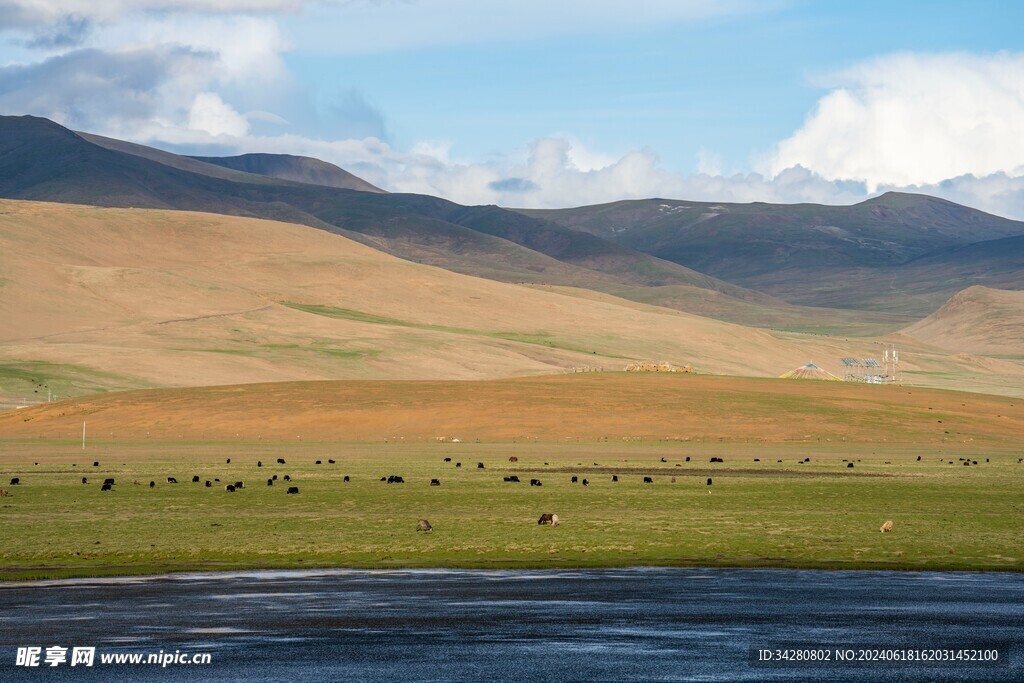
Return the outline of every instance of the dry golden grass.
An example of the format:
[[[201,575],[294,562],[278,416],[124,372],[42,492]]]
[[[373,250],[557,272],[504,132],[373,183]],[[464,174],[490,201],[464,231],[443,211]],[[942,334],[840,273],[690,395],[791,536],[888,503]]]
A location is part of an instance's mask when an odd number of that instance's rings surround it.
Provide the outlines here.
[[[386,440],[432,441],[437,437],[459,438],[464,442],[504,440],[538,440],[542,442],[650,439],[708,440],[767,443],[791,442],[907,444],[972,448],[982,444],[1014,444],[1024,430],[1024,403],[1018,399],[961,392],[823,382],[636,373],[596,373],[479,381],[364,381],[300,382],[124,392],[83,398],[0,414],[0,438],[80,439],[83,420],[96,439],[224,441],[275,440],[379,442]]]
[[[583,364],[618,370],[634,359],[694,366],[700,373],[771,377],[810,360],[837,374],[840,356],[877,354],[878,340],[777,332],[741,326],[609,296],[513,285],[463,275],[398,259],[339,236],[302,226],[254,219],[172,211],[114,209],[0,200],[0,403],[37,398],[44,384],[64,396],[118,388],[208,385],[326,379],[475,379],[547,374]],[[906,339],[903,349],[904,369],[922,384],[1013,394],[1024,393],[1024,366],[1012,359],[995,366]]]
[[[972,286],[958,293],[934,313],[904,330],[907,335],[948,350],[985,355],[1003,355],[1024,357],[1024,292],[1001,290],[978,286]]]

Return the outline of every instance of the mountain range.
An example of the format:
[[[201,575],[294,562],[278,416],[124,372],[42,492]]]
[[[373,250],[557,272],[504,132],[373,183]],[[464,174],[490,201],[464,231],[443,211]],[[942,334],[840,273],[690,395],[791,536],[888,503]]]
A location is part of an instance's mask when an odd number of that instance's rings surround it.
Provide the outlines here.
[[[868,327],[894,329],[933,311],[957,291],[971,285],[1024,289],[1024,224],[927,196],[889,193],[852,206],[733,204],[653,199],[560,210],[509,210],[494,206],[462,206],[436,197],[382,192],[348,172],[319,160],[291,156],[258,154],[235,157],[187,157],[136,144],[71,131],[43,118],[0,116],[0,197],[117,207],[170,208],[266,218],[300,223],[344,235],[405,259],[508,282],[585,287],[644,302],[754,325],[767,324],[750,307],[774,311],[794,329],[813,329],[823,307],[833,309],[829,319],[862,322]]]
[[[0,116],[0,376],[25,387],[60,384],[72,394],[114,388],[346,377],[389,378],[484,378],[557,371],[574,366],[624,367],[630,359],[662,359],[715,373],[774,376],[810,360],[839,374],[838,357],[877,354],[882,343],[898,343],[910,353],[906,372],[919,384],[1024,394],[1024,355],[1018,354],[1024,302],[1013,290],[1024,289],[1024,224],[927,196],[889,193],[852,206],[733,204],[654,199],[557,210],[515,210],[494,206],[465,206],[427,195],[388,193],[323,160],[285,155],[251,154],[233,157],[191,157],[65,128],[44,118]]]

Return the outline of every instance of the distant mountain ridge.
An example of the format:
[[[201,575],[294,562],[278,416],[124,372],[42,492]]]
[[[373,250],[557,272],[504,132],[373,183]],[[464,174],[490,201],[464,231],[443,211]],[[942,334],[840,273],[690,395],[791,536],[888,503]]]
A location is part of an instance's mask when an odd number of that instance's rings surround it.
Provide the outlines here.
[[[315,185],[368,192],[385,193],[381,189],[337,166],[314,158],[281,154],[250,153],[238,156],[226,157],[191,157],[199,161],[244,172]]]
[[[891,192],[850,206],[709,203],[659,199],[630,201],[560,210],[517,210],[526,215],[545,219],[573,229],[585,231],[716,277],[802,305],[868,309],[924,316],[961,288],[974,284],[1016,289],[1024,289],[1024,224],[930,196]]]

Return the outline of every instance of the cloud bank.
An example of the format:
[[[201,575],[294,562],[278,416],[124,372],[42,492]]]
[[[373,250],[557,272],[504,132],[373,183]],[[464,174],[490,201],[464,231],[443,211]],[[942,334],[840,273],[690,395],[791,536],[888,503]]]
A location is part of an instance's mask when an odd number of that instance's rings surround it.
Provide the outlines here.
[[[832,89],[817,104],[800,129],[778,144],[770,167],[773,174],[797,164],[811,168],[827,179],[853,179],[864,182],[871,191],[883,185],[935,184],[967,174],[986,176],[1002,173],[1014,176],[1024,175],[1024,55],[1004,53],[992,55],[956,54],[900,54],[881,57],[852,67],[830,78]]]

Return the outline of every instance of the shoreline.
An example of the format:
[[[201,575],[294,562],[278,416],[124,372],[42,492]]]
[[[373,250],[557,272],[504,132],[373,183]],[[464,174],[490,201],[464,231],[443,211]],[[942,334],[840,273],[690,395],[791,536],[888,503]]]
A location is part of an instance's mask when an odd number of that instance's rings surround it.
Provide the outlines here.
[[[99,571],[38,567],[19,569],[0,568],[0,590],[44,582],[132,579],[147,580],[163,577],[170,578],[193,574],[209,576],[244,573],[301,572],[319,572],[468,571],[590,571],[654,569],[694,569],[845,572],[877,571],[881,572],[954,574],[961,573],[990,573],[1023,574],[1024,567],[969,566],[965,567],[941,564],[919,566],[893,563],[855,563],[845,564],[827,563],[707,562],[688,560],[639,563],[634,561],[619,563],[597,562],[590,564],[576,562],[561,564],[524,560],[520,562],[504,560],[492,562],[457,563],[442,565],[399,563],[373,563],[342,565],[285,563],[280,565],[219,563],[214,567],[172,563],[156,566],[140,566],[122,565],[101,567]]]

